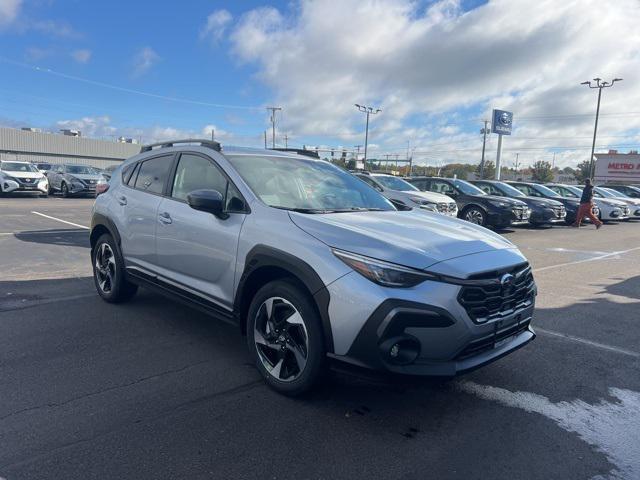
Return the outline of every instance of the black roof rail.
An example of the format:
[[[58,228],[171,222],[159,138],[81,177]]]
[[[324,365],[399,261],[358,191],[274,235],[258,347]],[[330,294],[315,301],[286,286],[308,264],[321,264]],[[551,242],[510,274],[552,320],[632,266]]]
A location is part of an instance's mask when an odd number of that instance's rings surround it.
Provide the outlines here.
[[[293,148],[287,148],[275,147],[277,148],[272,148],[272,150],[294,153],[301,155],[307,156],[313,158],[320,159],[318,152],[312,150]]]
[[[203,147],[211,148],[216,151],[221,152],[221,146],[219,142],[213,140],[203,139],[179,139],[181,140],[176,140],[161,142],[145,145],[141,148],[141,152],[147,152],[153,150],[154,147],[165,148],[173,147],[177,144],[198,144]]]

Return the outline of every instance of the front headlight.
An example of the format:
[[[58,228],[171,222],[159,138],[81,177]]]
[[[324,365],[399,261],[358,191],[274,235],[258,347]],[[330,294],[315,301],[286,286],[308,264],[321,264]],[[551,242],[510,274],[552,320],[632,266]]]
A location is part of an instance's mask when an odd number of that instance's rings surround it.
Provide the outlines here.
[[[503,208],[508,207],[509,205],[508,203],[501,201],[499,201],[489,200],[489,203],[494,206],[496,207]]]
[[[358,273],[375,283],[386,287],[397,288],[408,288],[419,284],[426,280],[432,280],[437,279],[435,275],[418,270],[356,254],[334,249],[332,251],[334,255]]]

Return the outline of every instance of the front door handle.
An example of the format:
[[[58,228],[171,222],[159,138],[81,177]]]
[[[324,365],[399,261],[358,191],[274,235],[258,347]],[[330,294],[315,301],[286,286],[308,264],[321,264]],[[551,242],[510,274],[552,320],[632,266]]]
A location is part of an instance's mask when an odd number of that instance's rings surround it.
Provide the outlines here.
[[[171,224],[172,222],[172,220],[170,215],[168,212],[164,212],[159,214],[159,218],[162,223],[167,224]]]
[[[117,200],[120,205],[127,205],[127,200],[125,196],[120,196],[116,198],[118,199]]]

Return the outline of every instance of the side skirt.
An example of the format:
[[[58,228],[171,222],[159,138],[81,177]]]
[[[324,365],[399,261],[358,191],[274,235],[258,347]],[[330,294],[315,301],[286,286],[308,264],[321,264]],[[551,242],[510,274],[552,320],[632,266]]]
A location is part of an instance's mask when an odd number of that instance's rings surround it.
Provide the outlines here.
[[[235,326],[239,325],[238,319],[234,312],[223,307],[211,300],[207,299],[204,294],[196,294],[187,290],[166,282],[154,275],[142,271],[136,268],[126,268],[128,278],[131,282],[161,294],[174,300],[201,311],[218,319]]]

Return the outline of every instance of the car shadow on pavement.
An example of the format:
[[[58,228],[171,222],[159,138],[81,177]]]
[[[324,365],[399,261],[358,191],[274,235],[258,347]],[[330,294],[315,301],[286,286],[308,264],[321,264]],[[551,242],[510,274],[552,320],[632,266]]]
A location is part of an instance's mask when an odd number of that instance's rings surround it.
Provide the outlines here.
[[[640,300],[640,275],[630,278],[622,279],[617,283],[611,285],[607,285],[603,287],[606,292],[613,295],[626,297],[633,300]]]
[[[57,229],[53,230],[47,230],[25,231],[15,233],[14,237],[19,240],[26,242],[42,244],[90,248],[89,235],[87,230],[83,229]]]

